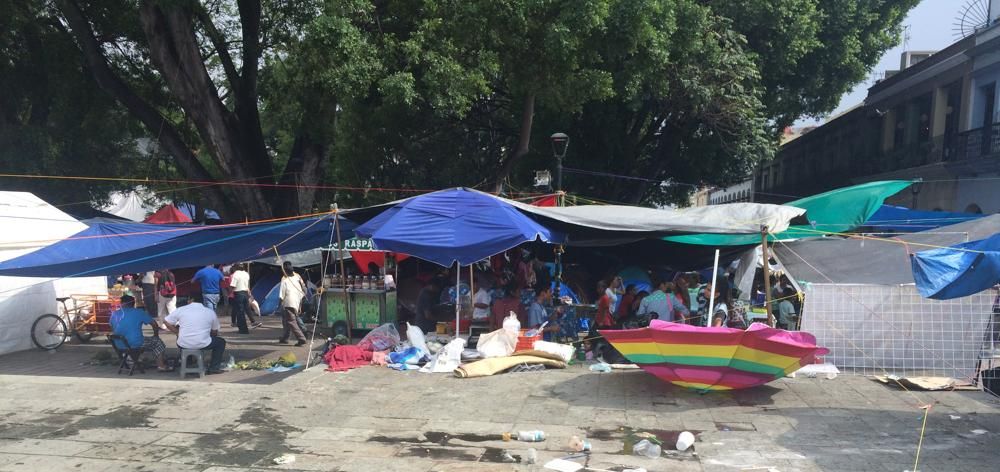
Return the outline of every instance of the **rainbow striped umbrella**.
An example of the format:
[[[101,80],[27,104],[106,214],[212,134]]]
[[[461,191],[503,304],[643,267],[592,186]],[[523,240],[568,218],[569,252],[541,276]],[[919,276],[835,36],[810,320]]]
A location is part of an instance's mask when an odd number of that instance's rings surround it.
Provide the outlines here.
[[[815,337],[805,332],[791,332],[755,323],[746,330],[727,328],[710,328],[653,320],[650,327],[630,330],[605,330],[599,331],[620,353],[646,371],[673,384],[703,391],[743,389],[764,384],[793,372],[803,366],[814,362],[815,356],[828,354],[828,349],[816,346]]]

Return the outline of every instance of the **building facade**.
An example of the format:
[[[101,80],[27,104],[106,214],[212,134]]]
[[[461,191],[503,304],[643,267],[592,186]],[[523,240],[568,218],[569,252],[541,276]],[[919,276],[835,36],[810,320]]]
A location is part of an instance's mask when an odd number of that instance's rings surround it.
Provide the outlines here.
[[[815,129],[785,143],[773,160],[759,167],[753,177],[754,201],[780,203],[839,187],[877,180],[903,179],[923,181],[908,192],[897,195],[887,203],[922,209],[992,213],[1000,212],[1000,147],[1000,107],[997,90],[1000,79],[1000,24],[996,20],[999,7],[991,12],[991,25],[929,56],[925,51],[904,53],[901,63],[902,69],[871,87],[864,103],[837,116]]]

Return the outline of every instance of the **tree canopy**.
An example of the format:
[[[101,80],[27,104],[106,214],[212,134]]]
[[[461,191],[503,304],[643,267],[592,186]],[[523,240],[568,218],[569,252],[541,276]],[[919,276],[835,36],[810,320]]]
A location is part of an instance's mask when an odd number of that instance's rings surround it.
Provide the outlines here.
[[[229,218],[256,218],[303,213],[334,200],[351,205],[405,196],[399,193],[339,191],[334,188],[423,189],[460,185],[506,191],[527,189],[533,170],[554,167],[547,136],[559,130],[572,136],[563,183],[567,191],[600,199],[652,204],[681,200],[693,184],[725,185],[745,178],[752,167],[775,152],[779,130],[799,117],[826,114],[899,38],[900,22],[918,0],[609,0],[368,0],[268,2],[249,0],[57,0],[50,2],[0,1],[12,15],[0,19],[0,83],[9,93],[0,101],[0,160],[22,173],[125,176],[172,176],[187,180],[228,182],[191,191]]]

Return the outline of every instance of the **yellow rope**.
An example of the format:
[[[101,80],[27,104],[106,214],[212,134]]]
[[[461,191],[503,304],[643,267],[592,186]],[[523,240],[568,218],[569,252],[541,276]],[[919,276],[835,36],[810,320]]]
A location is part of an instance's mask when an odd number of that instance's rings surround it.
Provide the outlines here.
[[[927,420],[931,407],[929,404],[922,407],[924,410],[924,415],[920,432],[920,435],[916,452],[915,458],[915,462],[913,467],[913,471],[916,472],[918,467],[920,454],[923,440],[925,433]]]

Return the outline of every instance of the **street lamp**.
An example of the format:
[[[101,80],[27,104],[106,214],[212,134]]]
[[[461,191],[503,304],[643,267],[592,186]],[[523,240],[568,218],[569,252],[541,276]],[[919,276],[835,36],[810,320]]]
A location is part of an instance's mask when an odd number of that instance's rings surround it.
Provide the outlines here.
[[[562,163],[567,151],[569,143],[569,136],[564,133],[558,132],[551,135],[550,139],[552,146],[554,156],[557,160],[556,175],[556,192],[561,194],[562,188]]]

